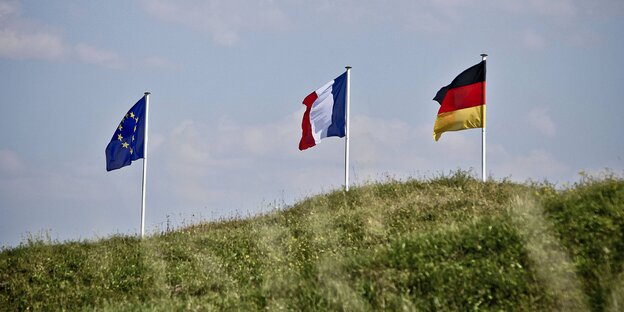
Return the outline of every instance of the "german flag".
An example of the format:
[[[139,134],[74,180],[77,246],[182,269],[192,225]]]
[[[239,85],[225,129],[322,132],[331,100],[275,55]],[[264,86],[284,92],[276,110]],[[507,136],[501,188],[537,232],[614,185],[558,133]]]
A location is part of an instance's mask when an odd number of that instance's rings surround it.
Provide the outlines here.
[[[433,100],[437,101],[440,105],[434,127],[433,134],[435,141],[438,141],[444,131],[455,131],[473,128],[484,128],[486,120],[485,93],[486,71],[486,60],[483,61],[467,69],[461,73],[448,85],[439,90]]]

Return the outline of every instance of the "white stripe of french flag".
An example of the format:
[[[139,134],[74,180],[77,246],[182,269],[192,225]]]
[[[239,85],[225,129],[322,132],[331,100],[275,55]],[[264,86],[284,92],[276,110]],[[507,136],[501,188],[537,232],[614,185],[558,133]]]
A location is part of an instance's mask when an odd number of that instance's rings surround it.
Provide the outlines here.
[[[299,144],[299,149],[304,150],[320,143],[321,139],[334,136],[341,137],[345,137],[345,128],[346,84],[347,74],[346,72],[335,79],[327,83],[307,96],[302,103],[307,107],[302,120],[302,137]]]

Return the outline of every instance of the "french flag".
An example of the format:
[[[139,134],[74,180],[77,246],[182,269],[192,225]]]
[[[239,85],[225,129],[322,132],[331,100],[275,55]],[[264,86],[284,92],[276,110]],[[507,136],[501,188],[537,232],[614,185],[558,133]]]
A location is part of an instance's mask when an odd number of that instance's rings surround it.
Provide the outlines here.
[[[347,71],[335,79],[327,83],[307,96],[302,103],[307,107],[302,120],[302,137],[299,144],[299,149],[304,150],[314,146],[319,143],[323,138],[335,136],[344,138],[346,121],[345,114],[346,101]]]

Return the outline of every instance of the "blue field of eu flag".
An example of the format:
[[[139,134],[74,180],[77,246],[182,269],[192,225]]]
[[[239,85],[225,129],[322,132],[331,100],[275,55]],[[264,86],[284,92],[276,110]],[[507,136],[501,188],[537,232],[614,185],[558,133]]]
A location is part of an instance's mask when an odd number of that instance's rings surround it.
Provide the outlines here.
[[[132,107],[122,119],[116,130],[110,142],[106,148],[106,163],[107,171],[118,169],[131,164],[131,162],[144,157],[145,127],[145,122],[146,98],[144,96]]]

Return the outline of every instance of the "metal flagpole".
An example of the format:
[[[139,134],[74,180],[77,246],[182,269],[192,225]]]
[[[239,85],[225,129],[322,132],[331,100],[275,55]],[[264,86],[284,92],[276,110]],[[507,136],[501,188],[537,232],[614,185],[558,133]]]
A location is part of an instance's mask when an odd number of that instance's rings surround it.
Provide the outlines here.
[[[350,72],[351,66],[346,66],[347,75],[346,96],[346,114],[345,119],[346,117],[345,145],[345,191],[349,191],[349,129],[350,107]]]
[[[149,120],[148,116],[149,110],[149,98],[150,92],[145,92],[145,126],[144,141],[143,164],[143,169],[142,192],[141,215],[141,238],[145,237],[144,236],[145,214],[146,185],[147,163],[148,129],[148,124]]]
[[[484,100],[482,112],[482,148],[482,178],[483,182],[486,182],[486,126],[486,92],[485,81],[484,79],[483,88],[483,96]],[[487,55],[488,54],[481,54],[482,60],[482,61],[486,61]]]

